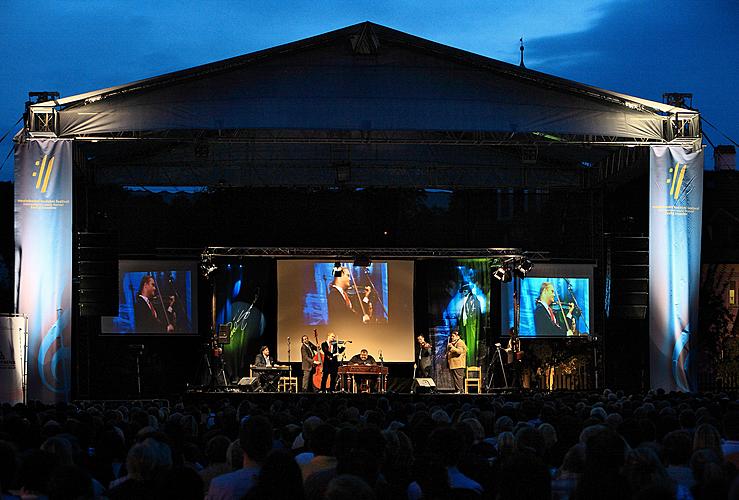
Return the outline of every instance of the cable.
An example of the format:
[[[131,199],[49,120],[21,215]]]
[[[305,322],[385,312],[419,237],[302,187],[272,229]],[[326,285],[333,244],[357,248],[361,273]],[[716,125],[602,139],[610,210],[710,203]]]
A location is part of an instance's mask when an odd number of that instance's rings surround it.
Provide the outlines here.
[[[739,147],[739,144],[731,138],[725,134],[719,129],[705,118],[705,116],[701,115],[701,119],[704,121],[713,128],[720,134],[734,145],[738,147]]]
[[[21,116],[17,121],[0,139],[0,142],[1,144],[4,140],[22,120],[23,119],[23,115],[21,115]]]

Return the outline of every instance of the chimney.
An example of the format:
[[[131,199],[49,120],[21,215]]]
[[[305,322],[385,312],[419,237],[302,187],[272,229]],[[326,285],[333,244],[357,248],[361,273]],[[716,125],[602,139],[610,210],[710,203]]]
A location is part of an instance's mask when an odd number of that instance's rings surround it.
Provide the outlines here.
[[[732,170],[736,170],[736,151],[734,145],[719,145],[714,148],[714,167],[716,171]]]

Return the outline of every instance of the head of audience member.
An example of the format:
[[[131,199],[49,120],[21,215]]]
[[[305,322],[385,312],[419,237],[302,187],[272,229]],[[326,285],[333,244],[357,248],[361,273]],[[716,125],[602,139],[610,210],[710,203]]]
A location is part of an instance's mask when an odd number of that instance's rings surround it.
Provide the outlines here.
[[[201,500],[203,496],[204,483],[202,478],[192,467],[186,466],[178,466],[161,472],[158,476],[156,481],[154,493],[155,498],[165,500]]]
[[[664,461],[666,466],[687,466],[689,462],[692,452],[692,444],[690,434],[684,430],[677,430],[668,433],[662,441]]]
[[[318,425],[311,434],[311,438],[309,443],[312,453],[316,456],[333,456],[334,447],[336,432],[336,428],[329,424],[323,423]]]
[[[134,444],[129,451],[127,456],[126,463],[129,477],[136,480],[147,481],[154,479],[157,473],[172,467],[172,456],[170,447],[162,442],[152,438],[146,438],[142,442]]]
[[[670,485],[671,481],[657,455],[651,448],[641,447],[627,452],[623,469],[623,473],[629,483],[632,492],[637,493],[644,489],[654,485]]]
[[[712,424],[700,424],[695,430],[693,441],[693,451],[697,451],[703,449],[711,449],[723,460],[722,439],[717,429]]]
[[[50,487],[49,500],[88,499],[94,498],[93,484],[92,478],[88,472],[80,467],[71,464],[61,464],[52,470],[49,480]]]
[[[271,423],[264,417],[260,415],[256,415],[243,418],[239,430],[239,440],[244,456],[244,466],[262,463],[272,448],[273,440],[273,429]]]
[[[357,476],[349,474],[344,474],[334,477],[328,484],[324,498],[327,500],[376,500],[376,496],[372,488],[361,478]]]
[[[543,500],[551,498],[551,479],[549,469],[537,455],[527,452],[517,452],[502,461],[498,500]]]
[[[304,498],[303,481],[301,471],[292,454],[284,450],[272,450],[264,460],[255,486],[246,496],[247,500],[267,499],[274,500],[300,500]]]

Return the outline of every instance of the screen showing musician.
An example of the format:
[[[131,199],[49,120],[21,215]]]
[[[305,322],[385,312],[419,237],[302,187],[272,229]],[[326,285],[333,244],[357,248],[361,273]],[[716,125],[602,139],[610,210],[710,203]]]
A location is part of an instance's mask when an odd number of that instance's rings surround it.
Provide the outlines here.
[[[369,354],[377,358],[379,351],[383,351],[385,360],[389,362],[408,362],[414,359],[413,338],[413,287],[414,263],[410,261],[387,261],[375,260],[367,265],[356,265],[350,261],[280,260],[277,265],[278,287],[278,306],[277,339],[278,358],[282,361],[287,359],[286,338],[295,332],[309,332],[317,328],[320,337],[331,331],[335,333],[337,340],[350,340],[368,350]]]
[[[196,263],[189,261],[133,261],[121,260],[119,264],[119,315],[115,317],[101,317],[101,333],[106,334],[129,334],[160,335],[197,334],[197,320]]]
[[[567,268],[557,269],[554,265],[539,269],[536,276],[527,275],[521,282],[519,337],[569,337],[586,336],[590,334],[591,314],[591,284],[592,266],[585,266],[579,270],[576,266],[570,264]],[[502,296],[503,303],[502,314],[502,330],[507,331],[513,327],[514,309],[512,283],[507,283],[503,285]]]

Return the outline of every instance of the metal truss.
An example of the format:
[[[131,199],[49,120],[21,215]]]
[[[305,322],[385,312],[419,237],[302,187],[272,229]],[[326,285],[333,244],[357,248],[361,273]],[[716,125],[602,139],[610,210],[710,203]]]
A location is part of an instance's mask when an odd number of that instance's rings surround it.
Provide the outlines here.
[[[83,142],[130,140],[182,142],[263,144],[339,144],[447,145],[472,146],[476,145],[497,146],[520,146],[525,145],[548,146],[634,146],[665,145],[672,143],[667,139],[659,140],[644,138],[629,138],[614,136],[594,135],[556,134],[539,132],[523,133],[479,131],[402,131],[364,130],[260,130],[238,129],[212,131],[211,130],[162,130],[150,132],[129,131],[102,135],[77,135],[73,139]]]
[[[218,258],[230,257],[234,258],[263,257],[300,258],[304,257],[323,258],[333,261],[338,260],[354,259],[358,256],[366,256],[374,259],[381,258],[487,258],[504,260],[526,257],[527,253],[518,248],[403,248],[331,248],[285,247],[208,247],[201,253],[201,259],[205,262]],[[540,252],[535,254],[541,256]]]

